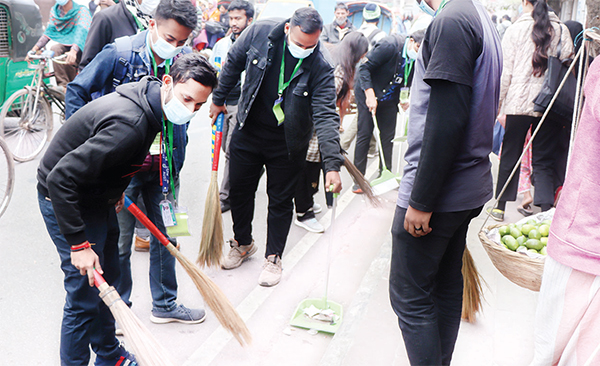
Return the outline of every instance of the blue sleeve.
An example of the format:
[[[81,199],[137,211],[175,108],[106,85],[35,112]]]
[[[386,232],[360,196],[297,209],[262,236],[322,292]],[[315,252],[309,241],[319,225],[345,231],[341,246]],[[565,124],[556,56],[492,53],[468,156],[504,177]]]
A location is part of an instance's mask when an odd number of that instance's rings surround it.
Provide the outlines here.
[[[65,99],[66,106],[65,117],[67,119],[83,106],[91,101],[93,93],[104,91],[107,84],[112,82],[114,75],[114,67],[117,52],[114,44],[109,44],[81,71],[73,81],[68,84]]]

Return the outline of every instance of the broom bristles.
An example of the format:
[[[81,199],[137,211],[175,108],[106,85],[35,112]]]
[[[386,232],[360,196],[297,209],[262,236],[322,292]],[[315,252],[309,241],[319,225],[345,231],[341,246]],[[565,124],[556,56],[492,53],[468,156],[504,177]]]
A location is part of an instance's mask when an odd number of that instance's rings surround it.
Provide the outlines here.
[[[462,315],[462,319],[470,323],[474,323],[476,320],[476,315],[481,309],[482,285],[483,280],[478,272],[473,259],[468,248],[465,248],[462,261],[463,261],[462,271],[464,284],[463,293]]]
[[[150,332],[123,301],[115,289],[106,283],[104,283],[98,287],[100,291],[100,296],[104,302],[108,307],[121,328],[127,341],[127,346],[135,357],[138,364],[142,366],[174,366],[165,349],[153,336]]]
[[[344,160],[343,164],[346,168],[356,184],[358,184],[361,189],[373,206],[377,207],[381,204],[378,198],[375,194],[369,182],[365,178],[364,176],[352,162],[348,158],[345,152],[343,152]]]
[[[218,172],[214,170],[211,174],[211,180],[208,191],[205,207],[202,229],[202,233],[197,262],[200,266],[219,267],[221,262],[224,240],[222,217],[220,206],[220,202],[218,182]]]
[[[251,344],[252,339],[251,335],[246,325],[229,300],[216,284],[196,266],[184,256],[171,244],[166,246],[176,258],[186,271],[203,297],[206,303],[213,312],[223,327],[233,335],[242,346]]]

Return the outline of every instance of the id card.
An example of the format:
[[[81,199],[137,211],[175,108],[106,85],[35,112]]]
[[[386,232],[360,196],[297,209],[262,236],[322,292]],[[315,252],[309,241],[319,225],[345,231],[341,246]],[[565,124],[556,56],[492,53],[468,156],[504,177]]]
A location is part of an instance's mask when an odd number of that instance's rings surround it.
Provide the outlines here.
[[[273,112],[278,122],[278,126],[282,124],[284,122],[285,116],[283,111],[281,107],[281,104],[284,98],[280,96],[274,103],[273,110]]]
[[[400,103],[404,104],[409,102],[410,88],[406,87],[402,87],[400,91]]]
[[[160,203],[162,219],[165,226],[165,227],[169,227],[177,225],[177,221],[175,215],[171,202],[167,200],[162,200]]]
[[[176,224],[175,226],[167,227],[167,233],[170,237],[191,236],[188,226],[188,215],[186,207],[179,206],[175,208]]]

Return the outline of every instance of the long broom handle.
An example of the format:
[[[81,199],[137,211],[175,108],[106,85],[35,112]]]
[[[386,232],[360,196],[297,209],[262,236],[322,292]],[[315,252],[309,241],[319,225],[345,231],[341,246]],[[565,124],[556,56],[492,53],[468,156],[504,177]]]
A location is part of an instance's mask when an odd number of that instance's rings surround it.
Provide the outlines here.
[[[382,144],[380,133],[376,116],[375,112],[372,112],[372,120],[373,118],[375,136],[378,144],[380,158],[383,169],[384,170],[388,170],[387,166],[386,166],[384,154]]]
[[[217,171],[219,162],[220,151],[222,143],[222,134],[224,119],[224,114],[220,113],[218,116],[213,128],[212,154],[212,171]]]
[[[340,193],[333,193],[333,200],[331,221],[330,228],[330,237],[328,249],[327,259],[327,263],[325,289],[325,304],[329,309],[328,300],[328,290],[330,269],[332,257],[332,251],[333,243],[335,236],[335,228],[336,214],[337,200]],[[333,185],[331,185],[330,190],[331,192],[333,189]]]
[[[128,196],[124,196],[124,206],[128,209],[130,213],[134,215],[160,242],[162,244],[166,247],[171,243],[166,237],[150,220]]]

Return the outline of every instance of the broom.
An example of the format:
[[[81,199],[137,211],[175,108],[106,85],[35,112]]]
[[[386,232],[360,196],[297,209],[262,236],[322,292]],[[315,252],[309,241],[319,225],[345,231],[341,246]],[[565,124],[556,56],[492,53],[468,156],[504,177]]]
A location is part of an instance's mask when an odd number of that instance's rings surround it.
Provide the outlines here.
[[[481,309],[481,304],[482,282],[483,280],[478,272],[473,259],[468,248],[465,247],[462,260],[463,264],[462,266],[463,282],[464,285],[463,290],[462,319],[470,323],[474,323],[476,320],[476,315]]]
[[[342,155],[344,158],[343,164],[346,168],[356,184],[358,184],[361,189],[371,203],[372,205],[376,207],[380,205],[380,202],[377,196],[375,195],[371,186],[364,176],[353,163],[349,160],[345,151],[342,151]]]
[[[213,127],[212,142],[212,168],[210,184],[208,190],[203,220],[201,240],[197,262],[200,266],[213,266],[220,267],[224,242],[223,233],[222,215],[220,207],[220,202],[218,182],[218,168],[219,158],[222,140],[222,134],[224,114],[220,112]]]
[[[100,290],[99,295],[110,310],[114,317],[121,327],[128,342],[128,345],[135,356],[138,363],[143,366],[172,366],[174,365],[169,358],[166,351],[163,347],[123,301],[113,286],[109,286],[99,272],[94,269],[94,279],[96,287]]]
[[[210,278],[200,271],[200,269],[184,256],[176,248],[140,210],[126,195],[124,205],[169,251],[179,262],[187,272],[207,304],[213,312],[223,327],[231,333],[238,341],[243,346],[251,343],[251,335],[244,322],[226,296]]]

